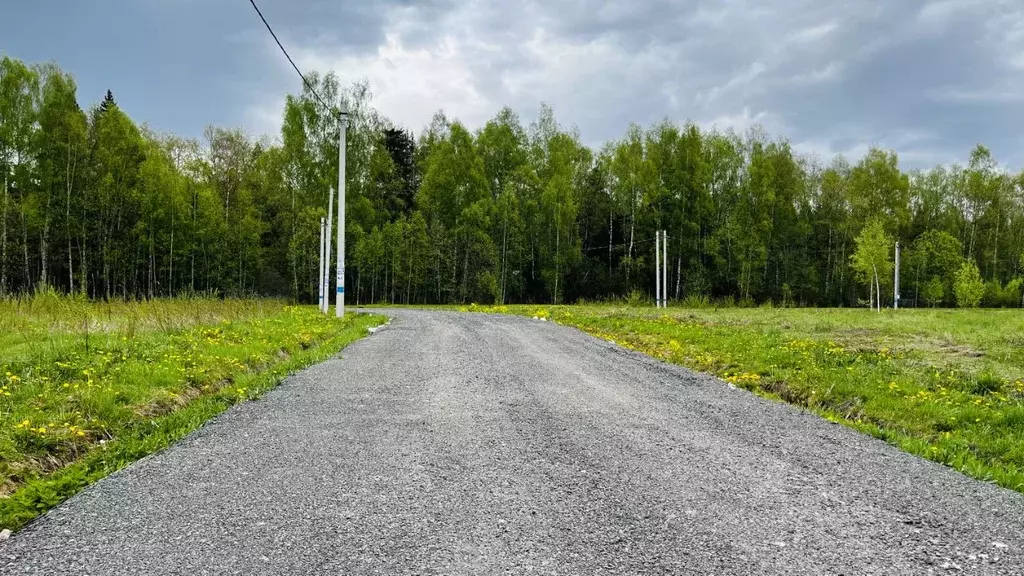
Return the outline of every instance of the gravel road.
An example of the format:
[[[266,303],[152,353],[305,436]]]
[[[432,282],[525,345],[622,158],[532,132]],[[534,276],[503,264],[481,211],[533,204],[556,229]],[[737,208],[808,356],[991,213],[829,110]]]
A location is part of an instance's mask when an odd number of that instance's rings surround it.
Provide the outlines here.
[[[0,545],[0,573],[61,575],[264,574],[630,574],[799,575],[1024,574],[1024,496],[985,484],[789,406],[766,401],[707,376],[669,366],[565,327],[523,318],[441,312],[387,310],[393,324],[344,350],[343,357],[306,369],[257,401],[236,406],[169,450],[140,461],[78,495]]]

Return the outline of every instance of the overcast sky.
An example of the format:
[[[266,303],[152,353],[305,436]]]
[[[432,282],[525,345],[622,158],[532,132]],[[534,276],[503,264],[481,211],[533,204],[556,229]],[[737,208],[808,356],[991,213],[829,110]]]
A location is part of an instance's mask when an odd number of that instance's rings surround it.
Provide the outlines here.
[[[905,168],[964,161],[976,142],[987,144],[1003,164],[1019,168],[1024,162],[1024,1],[1018,0],[728,0],[706,1],[472,0],[468,2],[387,0],[257,0],[266,17],[303,70],[335,70],[344,82],[368,78],[378,110],[418,134],[438,108],[476,129],[504,105],[512,106],[528,124],[543,101],[552,105],[561,123],[577,126],[584,141],[592,146],[621,136],[630,121],[648,124],[665,118],[742,131],[756,123],[825,160],[840,152],[856,159],[872,144],[898,150]],[[254,135],[278,133],[285,93],[300,91],[299,81],[246,0],[36,0],[5,2],[0,11],[0,53],[32,62],[54,61],[77,78],[82,105],[97,103],[108,87],[131,117],[162,131],[198,137],[206,124],[244,127]]]

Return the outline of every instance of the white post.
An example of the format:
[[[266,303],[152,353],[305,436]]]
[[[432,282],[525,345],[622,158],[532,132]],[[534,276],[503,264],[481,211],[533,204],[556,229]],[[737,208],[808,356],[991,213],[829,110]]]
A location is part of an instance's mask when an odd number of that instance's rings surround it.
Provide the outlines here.
[[[894,291],[894,309],[898,309],[900,296],[900,286],[899,282],[900,276],[900,245],[897,240],[895,248],[895,268]]]
[[[661,308],[661,270],[660,255],[661,251],[660,249],[661,231],[656,231],[656,240],[655,251],[656,261],[655,274],[656,278],[655,285],[655,293],[656,307]]]
[[[325,268],[322,272],[325,298],[322,304],[322,312],[325,314],[329,313],[331,286],[330,280],[331,276],[331,243],[333,228],[333,214],[334,194],[334,190],[329,190],[329,207],[327,219],[326,230]]]
[[[320,223],[319,268],[320,272],[318,282],[318,303],[321,311],[323,311],[325,299],[325,286],[324,282],[325,256],[326,239],[325,238],[325,219],[321,216]]]
[[[346,166],[346,136],[348,120],[347,113],[343,108],[339,122],[339,160],[338,211],[337,257],[336,280],[336,317],[344,318],[345,276],[345,188]]]
[[[662,283],[663,299],[662,307],[667,309],[669,291],[668,286],[668,264],[667,241],[667,230],[662,230],[662,242],[663,256],[662,261],[663,271],[662,269],[663,277]]]

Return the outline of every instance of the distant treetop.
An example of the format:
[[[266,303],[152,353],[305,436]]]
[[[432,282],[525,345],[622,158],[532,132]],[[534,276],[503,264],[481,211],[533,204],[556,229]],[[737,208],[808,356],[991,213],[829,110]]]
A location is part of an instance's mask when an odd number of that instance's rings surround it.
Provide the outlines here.
[[[108,89],[104,98],[100,106],[101,111],[105,112],[111,108],[117,106],[116,101],[115,101],[111,90]]]

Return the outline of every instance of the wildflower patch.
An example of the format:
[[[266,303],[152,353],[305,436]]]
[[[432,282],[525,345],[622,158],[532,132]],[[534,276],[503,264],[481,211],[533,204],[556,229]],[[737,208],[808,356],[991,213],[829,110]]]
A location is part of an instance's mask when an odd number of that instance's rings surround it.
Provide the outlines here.
[[[230,405],[256,397],[290,371],[334,353],[351,340],[367,335],[367,327],[381,323],[382,317],[352,313],[343,320],[319,313],[314,306],[290,306],[275,301],[251,301],[244,307],[237,301],[194,301],[189,306],[177,301],[158,302],[116,305],[116,315],[104,304],[72,303],[79,315],[104,318],[106,331],[84,331],[91,323],[62,324],[44,311],[34,311],[30,302],[0,302],[0,316],[17,321],[18,339],[0,342],[0,528],[15,528],[96,479],[173,441],[206,419],[199,417],[174,419],[179,412],[215,413]],[[164,316],[158,323],[142,326],[134,316],[145,309]]]

